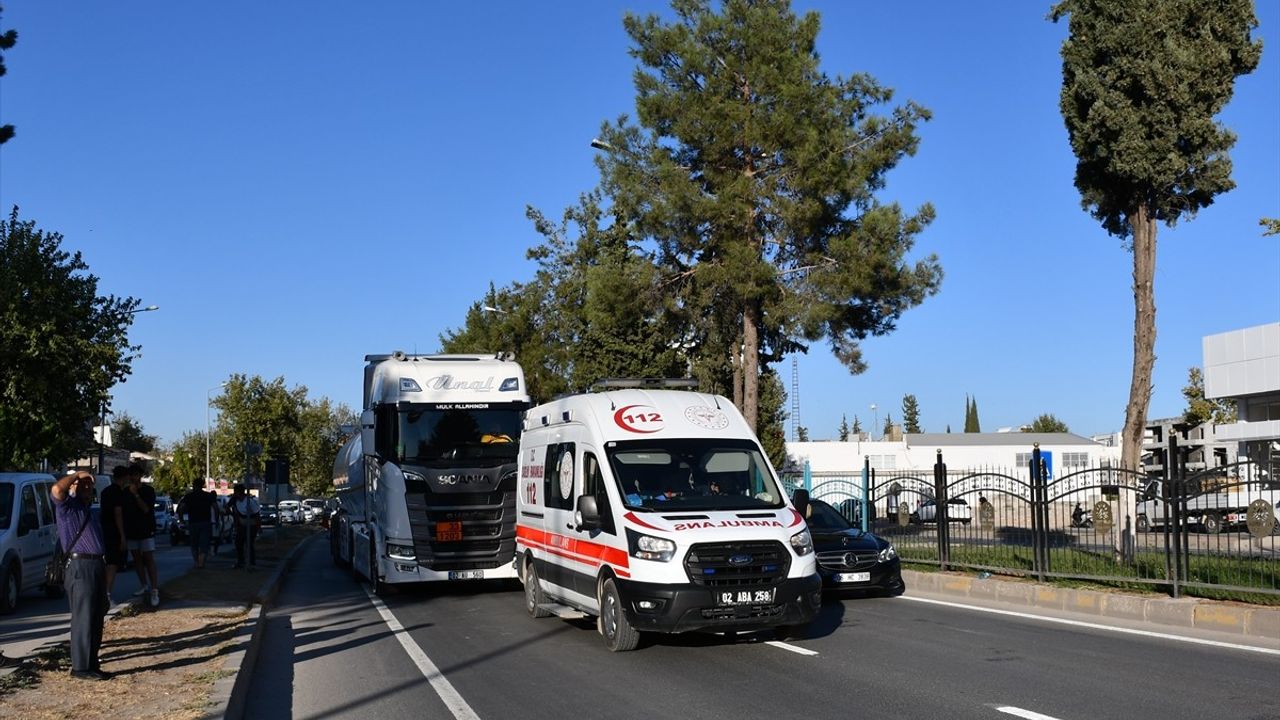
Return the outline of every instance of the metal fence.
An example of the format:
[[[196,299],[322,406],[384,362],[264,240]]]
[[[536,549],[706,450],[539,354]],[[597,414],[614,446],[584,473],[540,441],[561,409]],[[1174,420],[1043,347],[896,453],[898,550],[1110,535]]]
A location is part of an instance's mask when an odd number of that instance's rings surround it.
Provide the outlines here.
[[[1070,468],[1055,476],[1044,463],[1037,445],[1026,468],[949,470],[940,450],[932,471],[876,470],[865,459],[862,469],[840,473],[785,473],[788,491],[804,486],[813,498],[828,502],[855,524],[890,539],[905,562],[1047,579],[1065,578],[1166,589],[1175,598],[1194,587],[1199,595],[1220,592],[1280,596],[1280,487],[1274,462],[1261,464],[1248,460],[1202,470],[1188,470],[1173,440],[1168,457],[1180,459],[1158,473],[1135,472],[1108,466]]]

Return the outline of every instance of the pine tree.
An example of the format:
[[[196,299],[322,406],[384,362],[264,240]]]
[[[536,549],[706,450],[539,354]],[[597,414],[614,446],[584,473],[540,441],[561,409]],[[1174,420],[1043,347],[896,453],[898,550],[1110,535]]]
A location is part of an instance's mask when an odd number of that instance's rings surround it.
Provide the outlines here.
[[[859,438],[863,430],[859,419],[856,413],[854,417],[853,423],[850,429],[851,434],[856,438]]]
[[[886,411],[886,415],[882,432],[882,439],[888,436],[891,432],[893,427],[893,423],[891,417],[891,413],[887,412]]]
[[[849,441],[850,429],[847,420],[847,416],[843,415],[838,431],[838,437],[841,442]]]
[[[904,396],[902,403],[903,419],[903,427],[905,433],[922,433],[919,422],[919,406],[916,398],[912,393]]]
[[[977,433],[981,432],[976,403],[976,398],[966,395],[966,410],[964,428],[964,433]]]

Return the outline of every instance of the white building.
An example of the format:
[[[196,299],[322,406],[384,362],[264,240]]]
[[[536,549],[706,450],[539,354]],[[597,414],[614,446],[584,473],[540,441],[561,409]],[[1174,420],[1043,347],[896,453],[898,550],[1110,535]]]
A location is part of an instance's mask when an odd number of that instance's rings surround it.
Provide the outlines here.
[[[1240,443],[1241,455],[1247,455],[1257,461],[1280,455],[1280,322],[1203,337],[1202,341],[1205,391],[1206,398],[1234,400],[1237,404],[1239,420],[1235,423],[1215,426],[1215,438],[1220,441],[1234,441]]]

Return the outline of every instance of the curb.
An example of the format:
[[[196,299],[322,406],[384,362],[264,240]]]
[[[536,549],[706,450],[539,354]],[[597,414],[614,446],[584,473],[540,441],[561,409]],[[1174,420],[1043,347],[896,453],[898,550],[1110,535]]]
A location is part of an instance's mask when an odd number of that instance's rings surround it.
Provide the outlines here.
[[[1040,583],[976,577],[948,572],[928,572],[903,569],[902,574],[909,587],[927,592],[999,602],[1010,605],[1075,612],[1110,618],[1141,621],[1170,626],[1229,633],[1273,641],[1280,639],[1280,609],[1250,606],[1198,598],[1151,597],[1129,593],[1066,588]]]
[[[324,533],[316,533],[294,546],[259,590],[249,610],[245,621],[237,632],[233,642],[236,648],[228,656],[222,671],[232,673],[215,681],[209,700],[209,704],[203,716],[207,720],[226,718],[242,718],[245,712],[248,693],[266,626],[267,612],[274,601],[285,576],[296,563],[302,552],[309,544]]]

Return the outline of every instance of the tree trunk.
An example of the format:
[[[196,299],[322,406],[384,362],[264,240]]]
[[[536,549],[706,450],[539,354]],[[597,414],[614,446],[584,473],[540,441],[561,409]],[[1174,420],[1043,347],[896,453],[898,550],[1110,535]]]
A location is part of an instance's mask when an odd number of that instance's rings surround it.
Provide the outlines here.
[[[743,416],[752,432],[758,432],[759,392],[759,346],[758,327],[760,308],[758,301],[749,301],[744,309],[743,316],[743,354],[742,358],[743,378]]]
[[[1156,253],[1156,225],[1147,208],[1140,206],[1131,222],[1134,261],[1133,288],[1135,303],[1133,364],[1130,391],[1123,430],[1121,463],[1125,469],[1136,471],[1141,470],[1141,448],[1151,391],[1151,381],[1154,362],[1154,349],[1156,333],[1154,295],[1154,276]]]
[[[734,405],[741,410],[743,407],[743,400],[744,392],[743,388],[742,347],[742,336],[740,334],[735,336],[732,348],[732,356],[733,380],[732,397]]]
[[[1131,220],[1134,259],[1133,288],[1135,303],[1134,330],[1134,353],[1130,392],[1122,435],[1121,467],[1139,473],[1142,469],[1142,445],[1150,397],[1156,332],[1154,294],[1154,277],[1156,254],[1156,224],[1147,207],[1141,205]],[[1120,493],[1121,513],[1119,531],[1115,535],[1116,544],[1115,555],[1117,562],[1122,562],[1130,556],[1133,546],[1133,527],[1136,497],[1134,492],[1125,490]]]

